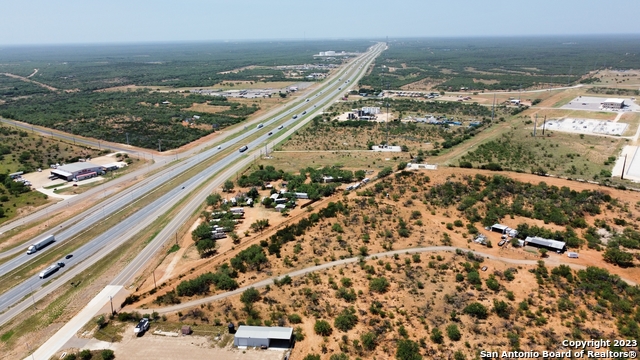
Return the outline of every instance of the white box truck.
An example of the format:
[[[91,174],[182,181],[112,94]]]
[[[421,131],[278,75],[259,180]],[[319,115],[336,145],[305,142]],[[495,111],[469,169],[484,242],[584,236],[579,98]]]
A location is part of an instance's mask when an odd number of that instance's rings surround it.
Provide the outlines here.
[[[55,239],[54,235],[48,235],[48,236],[42,239],[30,246],[29,247],[27,251],[27,254],[31,254],[36,252],[47,246],[55,241]]]

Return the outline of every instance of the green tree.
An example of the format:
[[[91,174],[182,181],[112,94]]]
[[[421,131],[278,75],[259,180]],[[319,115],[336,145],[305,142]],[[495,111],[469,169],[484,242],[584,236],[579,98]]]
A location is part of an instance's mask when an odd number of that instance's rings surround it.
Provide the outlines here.
[[[197,228],[192,231],[192,239],[197,242],[198,241],[202,239],[209,238],[211,238],[211,233],[212,229],[210,225],[205,222],[206,223],[202,223],[196,227]]]
[[[216,245],[214,240],[210,239],[203,239],[199,241],[198,241],[196,245],[196,247],[200,256],[203,257],[210,253],[213,249],[214,250]]]
[[[218,205],[222,199],[222,197],[220,194],[216,193],[211,193],[213,194],[208,195],[206,199],[206,204],[209,206],[214,206],[214,207]]]
[[[223,191],[225,192],[229,192],[234,189],[234,184],[232,180],[228,180],[224,182],[223,187]]]
[[[320,355],[314,354],[308,354],[302,359],[305,360],[321,360],[321,359]]]
[[[327,336],[331,335],[332,331],[332,327],[331,326],[327,321],[321,320],[316,320],[314,327],[314,329],[315,333],[321,336]]]
[[[540,253],[540,257],[543,258],[547,256],[548,250],[544,248],[539,248],[538,251]]]

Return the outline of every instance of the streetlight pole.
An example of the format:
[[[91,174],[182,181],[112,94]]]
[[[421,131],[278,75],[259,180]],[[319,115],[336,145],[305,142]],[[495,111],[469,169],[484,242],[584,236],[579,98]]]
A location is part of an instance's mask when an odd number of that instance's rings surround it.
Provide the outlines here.
[[[113,316],[114,312],[113,307],[113,301],[112,303],[113,297],[114,296],[109,296],[111,308],[111,313]]]

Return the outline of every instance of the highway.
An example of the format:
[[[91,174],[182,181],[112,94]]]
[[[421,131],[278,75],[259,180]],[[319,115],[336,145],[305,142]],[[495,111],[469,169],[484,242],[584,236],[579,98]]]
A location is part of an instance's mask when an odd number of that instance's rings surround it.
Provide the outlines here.
[[[365,66],[355,67],[365,61],[370,63],[384,48],[383,43],[373,46],[370,51],[360,56],[359,60],[354,60],[340,72],[334,76],[351,80],[348,84],[335,81],[329,82],[315,92],[318,96],[310,96],[309,103],[303,100],[286,112],[263,122],[264,128],[254,128],[220,145],[223,150],[231,147],[235,150],[213,165],[168,192],[122,221],[119,225],[103,233],[75,251],[72,259],[64,260],[67,265],[44,281],[35,275],[12,289],[0,295],[0,309],[6,310],[0,316],[0,324],[4,324],[32,303],[26,297],[35,290],[32,301],[37,301],[106,255],[120,244],[137,234],[174,206],[185,196],[228,166],[241,169],[254,159],[236,150],[240,144],[246,145],[251,149],[261,149],[263,143],[283,140],[298,127],[311,119],[320,109],[322,105],[327,105],[338,97],[350,86],[356,83],[355,73],[361,76],[366,70]],[[106,216],[134,202],[136,198],[151,191],[179,173],[220,152],[215,146],[202,153],[184,160],[168,171],[163,171],[161,175],[139,187],[135,192],[127,193],[110,203],[105,205],[103,210],[98,210],[55,235],[62,243],[95,224]],[[202,203],[208,194],[219,185],[213,181],[209,186],[201,190],[171,222],[123,271],[113,282],[125,284],[140,270],[155,253],[191,215]],[[26,254],[21,254],[2,265],[1,269],[11,271],[30,259]],[[274,124],[286,118],[282,130],[273,129]],[[308,111],[307,115],[293,119],[291,114],[297,114],[302,111]],[[242,141],[251,135],[258,135],[254,140]],[[220,176],[218,182],[228,178]],[[269,131],[275,132],[272,136],[267,135]],[[43,283],[47,285],[40,289]]]
[[[215,144],[217,147],[219,139],[215,139],[210,142],[204,143],[188,150],[181,154],[159,154],[154,151],[118,144],[107,143],[92,139],[87,139],[25,123],[4,119],[0,117],[0,121],[9,125],[26,130],[30,130],[45,136],[51,136],[89,146],[109,148],[114,151],[120,151],[129,153],[136,157],[143,156],[154,160],[153,164],[131,173],[126,174],[110,181],[107,185],[112,188],[122,183],[138,179],[149,173],[167,166],[167,171],[177,168],[180,164],[166,164],[179,157],[186,158],[195,155],[203,161],[208,157],[202,153]],[[57,211],[67,208],[72,208],[95,196],[108,197],[108,201],[114,201],[125,194],[115,194],[101,186],[92,189],[68,199],[64,200],[28,215],[4,224],[0,226],[0,235],[17,227],[27,225],[32,222],[48,218]],[[280,107],[276,107],[264,114],[247,122],[235,125],[220,132],[223,137],[228,138],[246,130],[247,127],[277,116],[281,119],[281,114],[286,110]],[[106,204],[102,203],[87,210],[62,224],[62,229],[96,211],[102,212]],[[16,248],[0,252],[0,259],[21,252],[24,245],[20,245]],[[306,105],[302,100],[297,100],[292,103],[288,103],[283,106],[287,107],[296,104],[286,112],[290,113]],[[330,78],[335,79],[343,75],[346,70],[344,68]],[[141,182],[148,182],[162,174],[154,174]],[[126,190],[132,191],[143,184],[137,183]],[[46,234],[42,233],[28,243],[34,242]],[[322,85],[326,88],[330,81]],[[322,90],[316,90],[311,93],[318,93]],[[171,153],[177,150],[170,150]]]
[[[10,230],[27,222],[42,218],[62,208],[75,206],[84,201],[90,196],[97,195],[108,198],[105,201],[64,222],[57,230],[66,228],[84,219],[83,225],[90,223],[95,223],[95,220],[112,214],[119,210],[125,204],[124,200],[135,201],[167,181],[172,177],[167,174],[174,171],[181,172],[219,153],[216,146],[209,144],[202,144],[197,148],[191,150],[182,157],[189,160],[171,166],[163,172],[154,175],[132,186],[125,191],[116,194],[106,193],[103,186],[108,185],[112,187],[140,176],[147,172],[163,167],[173,156],[161,158],[152,166],[118,178],[101,187],[97,187],[77,196],[63,201],[21,219],[0,227],[0,233]],[[251,125],[262,122],[266,125],[281,120],[290,114],[302,109],[314,109],[312,104],[321,105],[326,103],[329,96],[314,97],[308,103],[302,100],[285,112],[281,108],[274,109],[268,113],[252,121]],[[252,129],[237,137],[227,142],[215,144],[224,150],[241,140],[256,133],[259,129]],[[24,263],[26,258],[22,257],[6,264],[0,265],[0,274],[4,274],[16,268],[16,264]],[[22,245],[0,253],[0,258],[11,256],[23,252],[27,246]],[[56,239],[60,241],[67,241],[69,237],[78,233],[78,226],[67,232],[63,232],[59,236],[55,231]],[[226,138],[246,129],[238,127],[226,134]],[[346,69],[342,69],[333,78],[343,77]],[[34,242],[49,233],[42,233],[28,243]],[[323,90],[316,90],[317,95]],[[207,150],[201,151],[207,147],[212,147]],[[269,117],[272,120],[266,121]],[[266,127],[260,130],[264,131]]]

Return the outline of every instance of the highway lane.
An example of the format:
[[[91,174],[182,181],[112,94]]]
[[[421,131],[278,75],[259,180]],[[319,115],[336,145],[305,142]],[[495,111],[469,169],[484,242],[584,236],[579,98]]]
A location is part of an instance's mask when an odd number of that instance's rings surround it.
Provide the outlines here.
[[[97,252],[108,244],[109,239],[122,238],[127,229],[134,225],[136,229],[142,224],[150,224],[161,214],[163,214],[169,203],[171,206],[179,200],[184,192],[195,188],[202,182],[225,167],[239,160],[244,155],[237,152],[234,152],[215,165],[208,168],[184,184],[175,188],[152,203],[129,217],[118,226],[109,230],[74,252],[74,257],[67,262],[69,266],[63,268],[55,274],[51,275],[52,279],[66,272],[76,262]],[[0,296],[0,309],[6,309],[30,293],[34,287],[38,287],[43,282],[35,276]],[[271,138],[266,133],[270,124],[279,120],[286,115],[282,115],[264,123],[263,134],[247,144],[251,148],[259,148],[262,143]],[[327,102],[340,95],[342,91],[334,88],[338,85],[333,83],[334,90],[329,92],[323,91],[324,96],[318,96],[319,103]],[[254,129],[239,137],[228,141],[222,146],[235,144],[240,140],[258,131],[258,129]],[[285,122],[283,130],[300,121],[303,117],[296,119],[290,119]],[[309,103],[304,102],[294,107],[295,110],[308,104],[311,110],[314,101]],[[354,72],[362,68],[355,69],[356,62],[352,67],[346,68]],[[2,324],[11,317],[2,315]],[[311,113],[304,117],[308,122]],[[196,206],[201,204],[203,200],[198,200]],[[39,297],[43,292],[38,292]],[[361,75],[365,71],[360,71]],[[135,235],[138,231],[130,235]],[[215,151],[218,149],[210,149]],[[188,160],[185,164],[189,164]]]
[[[129,191],[129,194],[122,194],[116,195],[106,203],[93,207],[92,210],[85,211],[82,215],[62,224],[62,229],[82,219],[82,227],[75,226],[71,229],[58,235],[54,233],[59,242],[65,241],[71,236],[78,233],[78,229],[84,229],[88,225],[95,222],[101,217],[110,215],[127,203],[123,200],[126,198],[131,201],[136,200],[152,189],[162,184],[170,179],[170,175],[165,174],[163,175],[158,175],[142,184],[135,184],[132,189],[141,188],[140,191]],[[192,156],[187,162],[173,166],[167,171],[183,171],[195,165],[195,161],[201,159],[204,161],[211,156],[219,152],[215,146],[197,155],[195,160]],[[292,113],[318,101],[322,103],[326,96],[308,102],[302,101],[290,108],[287,112],[274,117],[270,120],[264,122],[265,126],[282,119]],[[26,261],[26,256],[24,254],[0,266],[0,274],[5,274]],[[235,138],[220,145],[224,149],[245,138],[252,135],[261,129],[252,129]],[[0,258],[17,254],[25,250],[21,247],[0,253]],[[64,206],[72,206],[74,202],[75,198],[61,202],[57,208]],[[94,193],[98,193],[104,189],[97,187],[90,192]],[[43,233],[29,243],[33,242],[49,233]],[[338,77],[345,74],[346,68],[336,75]],[[322,88],[314,93],[318,95],[322,94]],[[313,98],[313,93],[308,96]],[[37,253],[30,257],[36,257]],[[127,180],[133,177],[128,176]],[[309,109],[314,107],[308,106]]]

